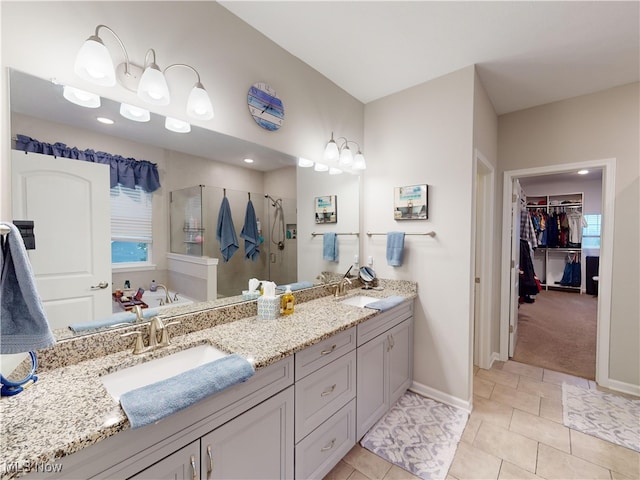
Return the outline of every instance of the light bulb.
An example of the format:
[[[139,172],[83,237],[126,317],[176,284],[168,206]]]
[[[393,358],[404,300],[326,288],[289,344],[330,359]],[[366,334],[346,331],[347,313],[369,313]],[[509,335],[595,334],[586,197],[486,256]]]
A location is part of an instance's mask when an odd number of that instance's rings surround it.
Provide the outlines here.
[[[363,154],[359,151],[358,152],[354,158],[353,165],[352,169],[357,170],[365,170],[366,168],[366,162]]]
[[[191,91],[187,103],[187,114],[192,117],[197,119],[206,120],[212,119],[214,116],[214,111],[209,96],[201,83],[197,83]]]
[[[155,63],[151,63],[144,71],[139,83],[138,90],[138,97],[149,103],[156,105],[168,105],[170,102],[170,94],[165,76],[159,69]]]
[[[345,145],[340,153],[339,162],[342,165],[346,165],[344,166],[350,165],[353,161],[353,155],[351,151],[347,145]]]
[[[107,48],[99,37],[94,35],[90,37],[84,42],[76,56],[74,66],[74,70],[77,75],[85,80],[101,86],[114,86],[116,82],[115,70],[113,66],[113,62]]]
[[[339,155],[339,151],[336,143],[333,138],[333,133],[331,139],[327,144],[325,148],[324,155],[324,160],[327,162],[331,162],[337,160]]]

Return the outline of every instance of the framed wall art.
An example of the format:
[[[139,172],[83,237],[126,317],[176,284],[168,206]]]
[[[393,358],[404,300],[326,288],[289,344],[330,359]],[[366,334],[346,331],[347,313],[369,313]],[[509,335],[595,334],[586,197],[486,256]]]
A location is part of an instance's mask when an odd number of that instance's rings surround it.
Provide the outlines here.
[[[394,188],[394,220],[423,220],[428,218],[428,185],[424,184],[398,187]]]
[[[337,223],[337,195],[330,195],[328,196],[315,197],[315,223],[319,224],[328,223]]]

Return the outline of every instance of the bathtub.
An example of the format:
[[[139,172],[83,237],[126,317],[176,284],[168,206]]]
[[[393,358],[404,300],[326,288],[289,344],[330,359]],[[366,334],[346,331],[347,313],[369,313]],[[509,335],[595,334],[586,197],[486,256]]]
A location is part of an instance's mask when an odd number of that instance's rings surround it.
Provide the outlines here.
[[[168,293],[173,303],[163,303],[161,306],[161,301],[164,302],[165,298],[165,292],[163,289],[159,289],[155,292],[147,291],[143,294],[142,299],[150,308],[154,308],[160,311],[167,307],[181,306],[191,304],[195,302],[195,300],[185,296],[178,292],[177,295],[177,300],[173,300],[176,296],[176,292],[170,290]]]

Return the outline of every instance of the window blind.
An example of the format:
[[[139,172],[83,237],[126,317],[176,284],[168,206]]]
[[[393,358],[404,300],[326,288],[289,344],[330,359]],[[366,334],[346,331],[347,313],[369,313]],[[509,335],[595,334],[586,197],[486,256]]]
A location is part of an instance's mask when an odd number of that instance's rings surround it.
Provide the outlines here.
[[[148,243],[152,243],[152,194],[143,190],[138,186],[133,189],[118,185],[110,189],[111,211],[111,239],[115,241]]]

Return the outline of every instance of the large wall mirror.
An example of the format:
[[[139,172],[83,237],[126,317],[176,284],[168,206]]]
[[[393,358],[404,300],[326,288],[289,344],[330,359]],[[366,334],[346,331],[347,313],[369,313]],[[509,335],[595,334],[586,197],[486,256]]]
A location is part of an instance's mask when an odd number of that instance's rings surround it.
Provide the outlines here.
[[[110,269],[106,293],[111,307],[113,290],[128,287],[134,292],[141,286],[148,294],[152,280],[168,287],[174,304],[162,306],[164,291],[149,297],[149,306],[166,314],[198,310],[247,300],[241,295],[250,278],[273,281],[280,285],[298,281],[313,282],[321,271],[342,271],[358,253],[358,239],[346,242],[341,262],[328,264],[322,260],[322,239],[310,234],[319,232],[312,215],[315,197],[319,195],[337,195],[341,204],[342,222],[332,228],[357,233],[359,226],[359,177],[350,175],[334,181],[325,174],[300,169],[292,156],[209,130],[193,127],[188,135],[165,130],[164,117],[152,114],[150,121],[143,123],[127,120],[120,116],[118,102],[102,97],[100,108],[82,108],[62,98],[63,85],[10,69],[11,136],[24,135],[46,143],[60,142],[79,149],[90,149],[157,163],[162,187],[153,193],[153,237],[150,266],[141,268],[119,268],[111,264],[111,250],[108,251]],[[86,209],[67,208],[35,223],[36,249],[59,263],[73,264],[74,255],[80,255],[84,239],[75,234],[74,225],[93,222],[96,218],[110,217],[110,209],[97,216]],[[250,198],[260,222],[263,241],[259,258],[255,262],[244,258],[244,243],[239,234],[240,248],[228,263],[222,259],[215,233],[219,208],[224,195],[229,201],[237,234],[242,230],[247,203]],[[171,252],[204,264],[217,263],[215,300],[205,296],[206,292],[191,285],[188,277],[172,267]],[[104,319],[105,312],[88,314],[92,307],[75,308],[65,299],[65,287],[58,282],[59,299],[49,303],[68,316],[77,315],[70,323]],[[70,330],[67,325],[52,325],[58,338],[96,332],[92,329]],[[14,180],[12,188],[13,212],[24,200]],[[299,181],[304,185],[325,185],[318,192],[300,188]],[[95,119],[102,116],[116,120],[111,126],[98,123]],[[13,151],[13,165],[23,157],[34,155]],[[53,177],[40,183],[52,189],[55,183]],[[50,232],[56,228],[55,237],[59,250],[51,250],[54,239]],[[63,159],[51,157],[49,161],[63,163]],[[325,175],[319,183],[312,175]],[[45,191],[53,199],[59,192]],[[252,164],[243,163],[244,158],[254,159]],[[67,162],[86,163],[79,159]],[[120,313],[116,308],[109,313]]]

